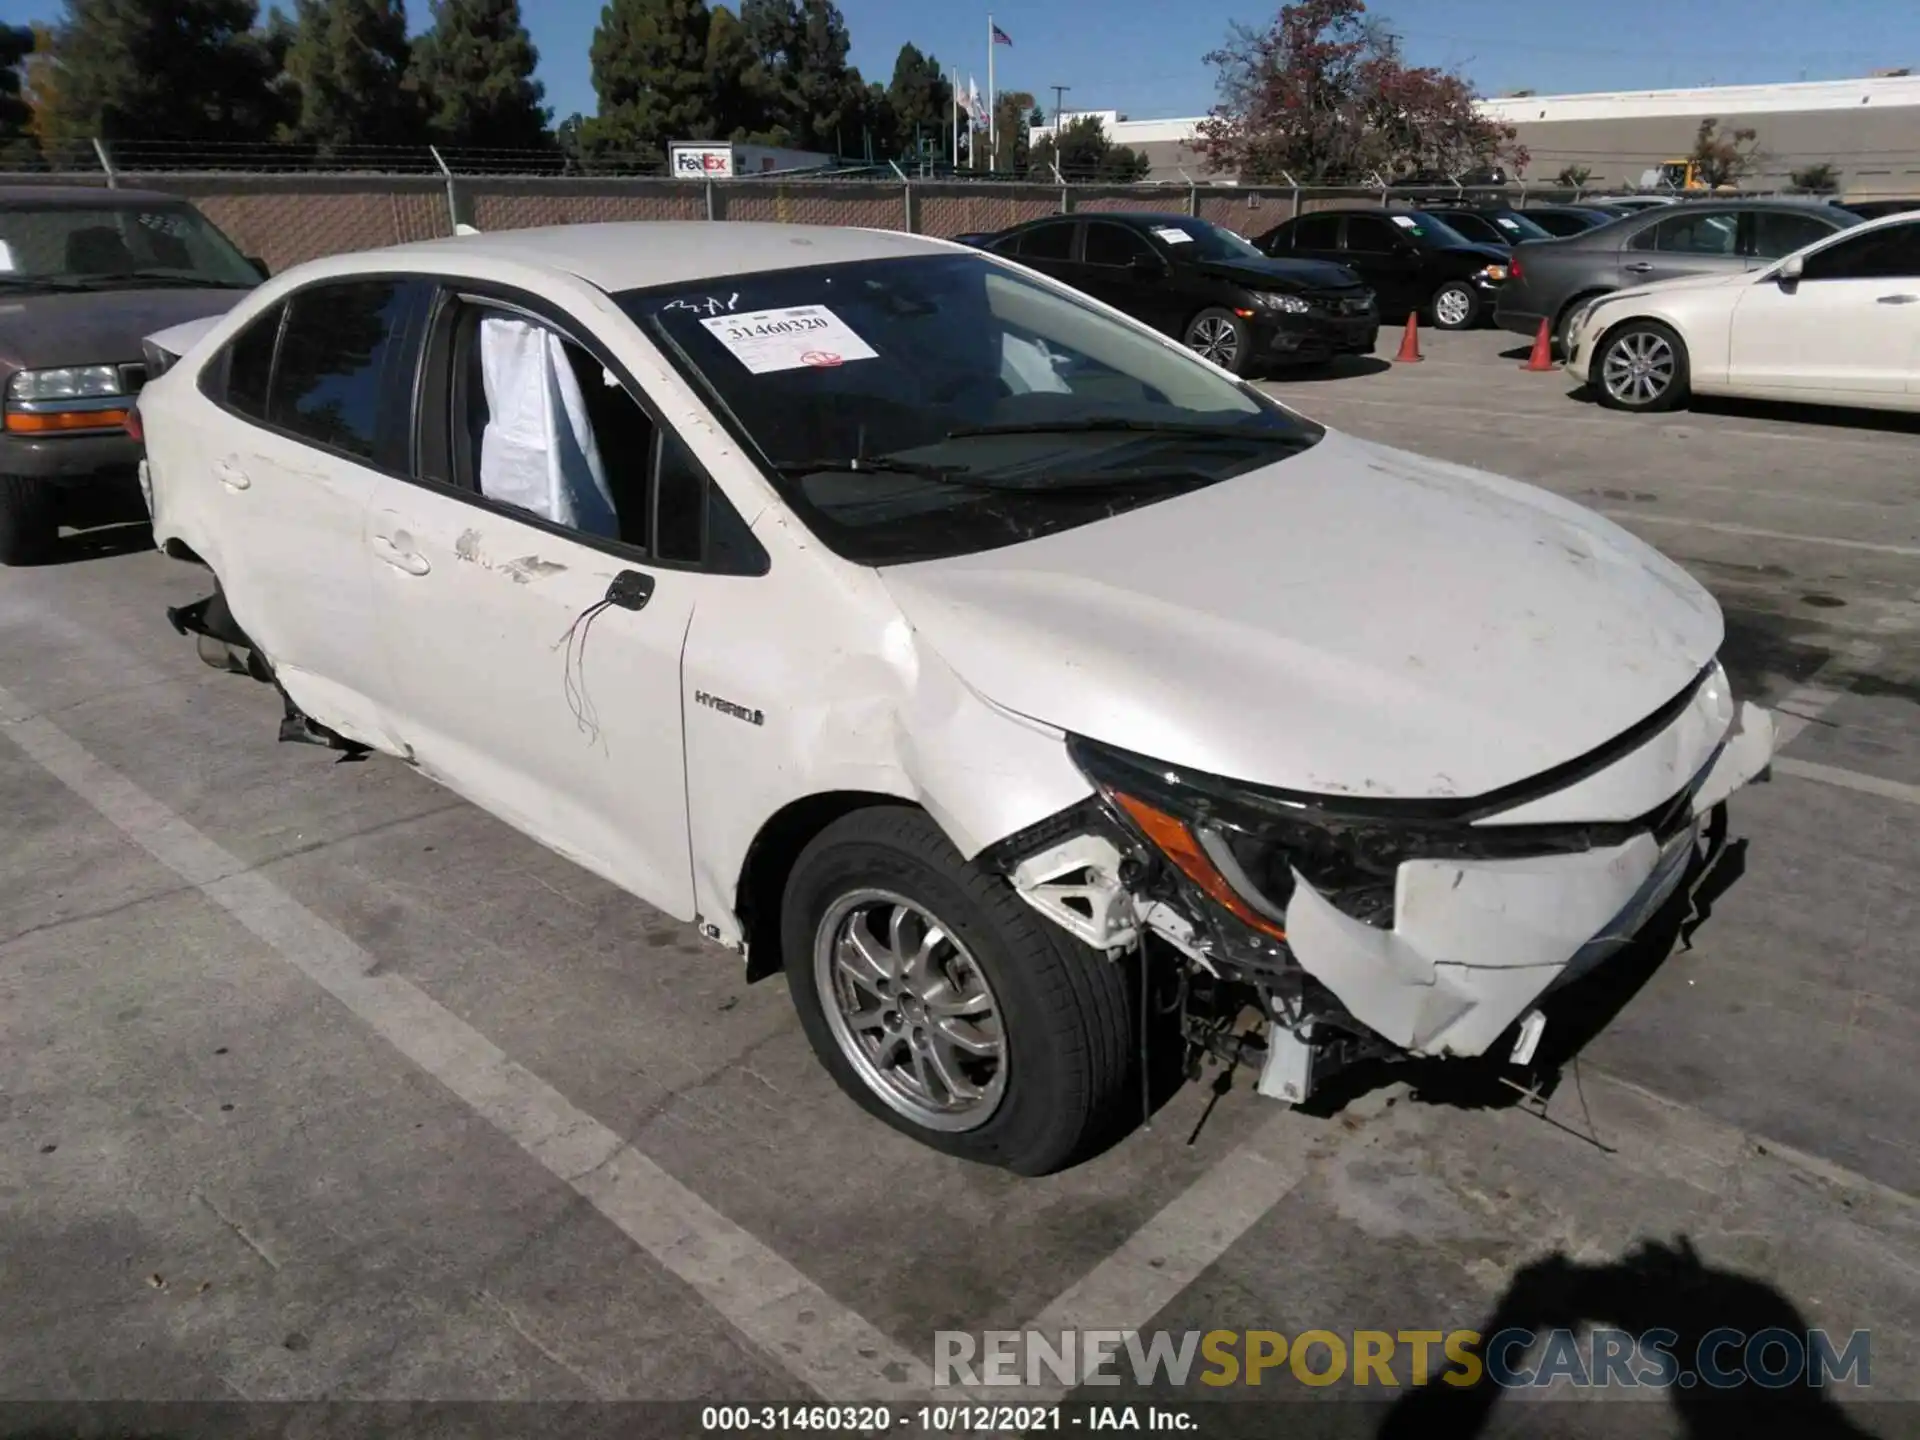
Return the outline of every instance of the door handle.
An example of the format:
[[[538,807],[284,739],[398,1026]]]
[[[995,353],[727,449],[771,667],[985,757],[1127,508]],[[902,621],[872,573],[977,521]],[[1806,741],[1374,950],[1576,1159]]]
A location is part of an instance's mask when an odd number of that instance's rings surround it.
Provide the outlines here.
[[[1622,268],[1625,272],[1639,274],[1649,273],[1655,268],[1650,262],[1633,262],[1625,264]]]
[[[1920,301],[1920,297],[1913,294],[1893,294],[1878,297],[1877,304],[1900,305],[1910,304]]]
[[[215,461],[214,469],[216,475],[224,486],[235,491],[245,490],[251,486],[250,476],[233,461],[225,459]]]
[[[411,537],[405,531],[396,531],[392,537],[375,535],[371,540],[374,551],[384,562],[410,575],[422,576],[430,572],[431,566],[426,557],[413,550]]]

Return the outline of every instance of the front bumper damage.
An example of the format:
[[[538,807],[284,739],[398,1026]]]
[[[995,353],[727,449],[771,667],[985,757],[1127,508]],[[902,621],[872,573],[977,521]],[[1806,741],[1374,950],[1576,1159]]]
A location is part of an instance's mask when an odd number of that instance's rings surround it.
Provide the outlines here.
[[[1771,715],[1758,705],[1743,702],[1700,763],[1660,808],[1657,823],[1585,850],[1507,859],[1407,859],[1394,872],[1390,924],[1355,917],[1312,886],[1296,868],[1283,928],[1257,934],[1189,885],[1169,882],[1168,869],[1114,811],[1092,803],[1055,820],[1051,834],[1032,837],[1006,867],[1017,890],[1030,904],[1089,944],[1116,954],[1148,940],[1169,945],[1211,997],[1227,992],[1226,1014],[1209,1022],[1231,1028],[1235,1015],[1252,1004],[1266,1021],[1258,1089],[1274,1098],[1297,1104],[1334,1070],[1363,1058],[1481,1057],[1518,1026],[1508,1057],[1517,1064],[1530,1060],[1546,1023],[1537,1003],[1620,950],[1661,910],[1704,854],[1709,819],[1734,790],[1766,772],[1775,743]],[[1685,716],[1616,764],[1643,772],[1693,722]],[[1207,1037],[1203,1024],[1188,1027],[1188,1040],[1240,1060],[1249,1054],[1237,1036],[1229,1050]],[[1544,803],[1595,788],[1589,774]],[[1512,813],[1536,812],[1543,804],[1537,797]]]

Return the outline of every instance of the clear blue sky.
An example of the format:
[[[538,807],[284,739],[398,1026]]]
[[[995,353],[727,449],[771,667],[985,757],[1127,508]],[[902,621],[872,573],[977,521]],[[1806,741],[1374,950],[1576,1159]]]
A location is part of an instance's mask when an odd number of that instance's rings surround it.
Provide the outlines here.
[[[1413,61],[1459,67],[1484,94],[1525,87],[1547,92],[1840,78],[1884,66],[1920,66],[1920,5],[1911,0],[1610,0],[1602,3],[1517,4],[1514,0],[1379,0],[1372,8],[1403,34]],[[1136,118],[1199,114],[1212,102],[1211,74],[1200,58],[1220,41],[1234,19],[1263,23],[1277,10],[1277,0],[998,0],[992,14],[1016,43],[996,51],[999,84],[1034,92],[1051,109],[1053,83],[1069,85],[1068,106],[1122,110]],[[899,46],[908,40],[986,86],[986,9],[946,0],[841,0],[853,42],[853,60],[868,79],[888,79]],[[587,53],[602,0],[521,0],[541,56],[539,73],[557,117],[594,108]],[[0,17],[17,24],[58,14],[59,0],[0,0]],[[417,29],[428,19],[427,0],[409,0],[410,17]]]

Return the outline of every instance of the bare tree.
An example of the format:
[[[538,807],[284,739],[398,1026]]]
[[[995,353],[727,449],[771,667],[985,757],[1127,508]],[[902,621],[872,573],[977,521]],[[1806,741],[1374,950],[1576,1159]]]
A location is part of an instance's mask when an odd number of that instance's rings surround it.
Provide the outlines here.
[[[1701,120],[1690,159],[1699,183],[1709,190],[1734,185],[1753,168],[1759,157],[1755,148],[1756,132],[1753,128],[1721,129],[1716,116]]]

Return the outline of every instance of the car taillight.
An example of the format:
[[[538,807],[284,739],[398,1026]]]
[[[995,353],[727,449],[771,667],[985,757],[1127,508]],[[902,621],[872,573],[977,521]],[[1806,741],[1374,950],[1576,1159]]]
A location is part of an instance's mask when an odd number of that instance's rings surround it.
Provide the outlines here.
[[[124,422],[124,429],[131,438],[138,442],[144,442],[144,429],[137,406],[127,410]]]
[[[1515,280],[1522,278],[1522,264],[1519,256],[1516,251],[1511,257],[1508,267],[1508,279]]]

